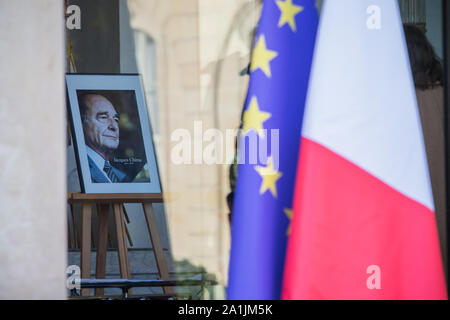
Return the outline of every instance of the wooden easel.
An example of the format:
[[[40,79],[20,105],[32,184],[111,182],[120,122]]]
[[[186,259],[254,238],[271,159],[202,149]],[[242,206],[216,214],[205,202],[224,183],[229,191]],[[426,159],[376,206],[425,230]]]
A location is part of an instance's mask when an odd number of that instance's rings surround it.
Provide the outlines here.
[[[162,243],[160,237],[152,204],[163,202],[162,194],[98,194],[68,193],[68,203],[73,204],[77,203],[82,205],[81,252],[81,278],[86,279],[90,279],[91,231],[92,205],[97,203],[98,207],[98,233],[96,263],[96,273],[95,278],[104,280],[106,272],[106,261],[108,234],[109,216],[109,206],[113,205],[114,218],[116,227],[116,231],[120,273],[121,278],[131,279],[126,235],[125,230],[123,205],[126,203],[141,203],[143,208],[146,221],[154,251],[156,263],[161,280],[169,280],[169,273],[167,263],[164,255]],[[104,292],[102,288],[98,288],[94,290],[96,296],[102,296]],[[172,294],[173,290],[169,287],[164,287],[162,291],[166,294]],[[81,289],[81,296],[89,296],[89,289]]]

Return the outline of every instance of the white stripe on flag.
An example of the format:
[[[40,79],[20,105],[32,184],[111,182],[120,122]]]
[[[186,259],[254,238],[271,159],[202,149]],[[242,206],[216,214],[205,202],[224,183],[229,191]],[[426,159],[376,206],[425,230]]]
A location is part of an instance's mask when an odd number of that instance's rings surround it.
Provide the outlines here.
[[[366,24],[368,18],[367,9],[375,1],[359,0],[356,6],[354,0],[330,0],[322,13],[304,120],[303,135],[331,149],[380,179],[387,184],[433,210],[433,203],[418,109],[397,2],[390,0],[380,0],[375,2],[381,11],[380,29],[369,29]]]

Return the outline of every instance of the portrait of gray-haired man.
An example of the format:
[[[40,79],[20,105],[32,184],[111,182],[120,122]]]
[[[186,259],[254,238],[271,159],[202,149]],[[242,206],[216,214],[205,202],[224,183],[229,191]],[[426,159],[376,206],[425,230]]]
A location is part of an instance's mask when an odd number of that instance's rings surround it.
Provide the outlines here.
[[[106,97],[98,94],[87,94],[80,97],[79,103],[88,160],[92,182],[97,183],[114,183],[123,182],[127,179],[127,175],[118,169],[112,166],[110,162],[114,153],[119,146],[120,138],[119,125],[120,117],[113,105]]]

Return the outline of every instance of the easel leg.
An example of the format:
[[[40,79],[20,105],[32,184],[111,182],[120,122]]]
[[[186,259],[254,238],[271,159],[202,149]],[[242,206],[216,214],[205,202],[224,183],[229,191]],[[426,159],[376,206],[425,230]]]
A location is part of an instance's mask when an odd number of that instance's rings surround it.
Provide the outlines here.
[[[164,254],[163,247],[159,233],[153,208],[151,203],[143,203],[143,207],[145,215],[146,221],[149,231],[150,237],[155,255],[156,262],[159,273],[162,280],[169,280],[169,273],[168,268]],[[166,294],[173,294],[173,289],[170,287],[164,287],[162,291]]]
[[[125,208],[125,204],[124,204],[120,207],[122,208],[124,217],[127,224],[131,223],[130,222],[130,220],[128,216],[127,212]],[[133,242],[130,235],[128,228],[127,229],[126,224],[124,224],[126,234],[128,241],[129,242],[131,247],[133,247]]]
[[[125,217],[124,213],[124,204],[121,204],[120,206],[122,219],[121,220],[122,224],[122,228],[124,231],[122,239],[123,243],[124,241],[124,246],[126,250],[127,257],[126,261],[127,269],[127,278],[130,279],[131,279],[131,274],[129,261],[128,252],[128,245],[127,241],[128,237],[128,232],[127,228],[125,224],[124,217]]]
[[[91,250],[91,226],[92,208],[91,204],[87,203],[82,203],[82,217],[81,256],[81,279],[90,279],[90,266],[91,260],[90,262]],[[90,289],[81,289],[81,296],[90,296]]]
[[[74,235],[74,240],[75,248],[80,248],[81,246],[78,234],[78,226],[74,209],[76,208],[74,206],[71,202],[70,206],[70,210],[72,219]]]
[[[118,249],[118,253],[119,263],[121,278],[128,278],[128,262],[127,264],[128,256],[128,252],[126,244],[124,241],[124,234],[125,234],[123,226],[123,216],[121,208],[120,209],[121,204],[114,203],[114,212],[116,229],[116,233]]]
[[[131,274],[129,258],[128,251],[128,245],[127,240],[128,236],[128,232],[127,228],[125,224],[125,217],[124,204],[120,204],[121,214],[121,219],[123,232],[122,241],[123,241],[126,255],[126,260],[125,258],[126,266],[126,270],[127,278],[131,280]],[[132,290],[131,287],[128,291],[128,295],[132,295]]]
[[[71,249],[73,248],[73,244],[72,239],[73,239],[72,234],[71,225],[69,215],[68,213],[67,220],[67,225],[68,231],[67,229],[68,244],[68,248]]]
[[[108,238],[109,216],[109,204],[100,204],[96,207],[98,208],[98,235],[96,261],[96,279],[104,279],[106,274],[107,245]],[[104,296],[104,288],[95,288],[95,296]]]

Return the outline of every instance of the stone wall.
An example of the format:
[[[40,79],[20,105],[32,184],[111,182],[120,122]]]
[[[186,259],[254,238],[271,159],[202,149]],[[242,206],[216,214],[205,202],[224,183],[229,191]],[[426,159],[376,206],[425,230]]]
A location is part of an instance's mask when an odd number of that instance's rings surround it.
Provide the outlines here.
[[[64,299],[66,295],[65,286],[65,274],[67,250],[66,225],[66,182],[65,177],[66,157],[65,153],[66,127],[64,76],[64,20],[63,1],[39,0],[32,1],[20,0],[18,1],[0,1],[0,123],[0,299]]]

